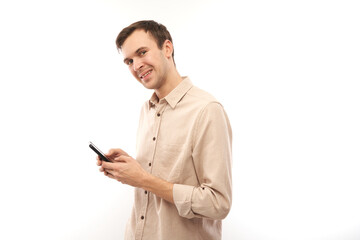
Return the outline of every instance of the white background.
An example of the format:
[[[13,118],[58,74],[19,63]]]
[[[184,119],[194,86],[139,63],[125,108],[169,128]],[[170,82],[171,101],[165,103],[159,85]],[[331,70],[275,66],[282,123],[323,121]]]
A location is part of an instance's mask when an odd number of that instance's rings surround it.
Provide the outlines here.
[[[126,222],[131,211],[133,196],[133,188],[104,177],[97,169],[94,153],[87,146],[89,139],[105,151],[112,147],[121,147],[134,156],[136,131],[141,104],[152,95],[132,78],[115,47],[115,39],[120,30],[135,21],[151,18],[167,26],[174,39],[176,63],[180,74],[190,76],[194,84],[210,92],[222,102],[230,118],[233,129],[233,205],[230,213],[223,223],[223,238],[227,240],[328,239],[360,239],[360,52],[360,9],[357,1],[242,1],[144,0],[122,1],[99,0],[29,1],[22,0],[0,2],[0,92],[1,120],[0,128],[1,158],[0,239],[122,239]]]

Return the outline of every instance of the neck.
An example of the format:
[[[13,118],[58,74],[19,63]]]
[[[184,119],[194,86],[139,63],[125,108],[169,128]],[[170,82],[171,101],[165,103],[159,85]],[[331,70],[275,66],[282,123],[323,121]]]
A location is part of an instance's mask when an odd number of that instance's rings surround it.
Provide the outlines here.
[[[174,89],[175,89],[182,80],[182,78],[175,68],[174,71],[171,72],[165,80],[165,82],[161,88],[157,89],[155,89],[155,92],[158,98],[161,99],[165,97]]]

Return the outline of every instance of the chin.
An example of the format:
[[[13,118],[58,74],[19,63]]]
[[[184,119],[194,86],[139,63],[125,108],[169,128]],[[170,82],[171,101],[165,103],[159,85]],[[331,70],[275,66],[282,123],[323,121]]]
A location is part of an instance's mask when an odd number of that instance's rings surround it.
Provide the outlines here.
[[[150,89],[154,89],[154,86],[149,83],[146,83],[142,82],[142,84],[145,88]]]

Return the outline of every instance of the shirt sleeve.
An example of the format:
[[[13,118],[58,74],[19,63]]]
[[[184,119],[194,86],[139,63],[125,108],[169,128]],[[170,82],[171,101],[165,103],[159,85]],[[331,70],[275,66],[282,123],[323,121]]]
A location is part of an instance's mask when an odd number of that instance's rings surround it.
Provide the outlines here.
[[[173,188],[173,194],[174,202],[180,216],[187,218],[200,217],[200,218],[221,219],[225,218],[230,210],[232,198],[232,175],[231,171],[232,159],[232,130],[227,116],[223,108],[219,103],[214,102],[207,105],[202,111],[197,119],[196,126],[193,137],[193,151],[192,156],[199,183],[198,187],[179,184],[175,184]]]

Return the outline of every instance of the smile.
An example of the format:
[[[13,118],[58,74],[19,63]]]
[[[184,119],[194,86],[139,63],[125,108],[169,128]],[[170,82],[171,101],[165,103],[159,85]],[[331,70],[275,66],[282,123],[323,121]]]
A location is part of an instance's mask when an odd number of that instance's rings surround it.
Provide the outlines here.
[[[143,79],[153,71],[151,70],[149,71],[148,71],[143,74],[139,75],[140,78]]]

